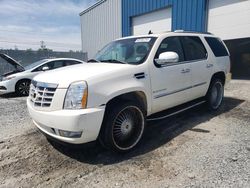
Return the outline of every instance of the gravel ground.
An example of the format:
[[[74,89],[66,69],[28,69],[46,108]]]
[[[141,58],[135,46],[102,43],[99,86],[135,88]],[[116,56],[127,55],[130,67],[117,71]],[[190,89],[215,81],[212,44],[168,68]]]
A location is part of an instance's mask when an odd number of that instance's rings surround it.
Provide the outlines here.
[[[90,146],[75,147],[71,146],[63,146],[48,142],[44,136],[34,127],[28,115],[25,104],[25,98],[6,97],[0,99],[0,187],[126,187],[130,188],[135,187],[207,187],[250,187],[250,81],[233,81],[226,87],[224,104],[219,111],[212,113],[208,112],[201,106],[165,120],[154,122],[150,122],[142,141],[133,152],[121,155],[104,150],[98,144]]]

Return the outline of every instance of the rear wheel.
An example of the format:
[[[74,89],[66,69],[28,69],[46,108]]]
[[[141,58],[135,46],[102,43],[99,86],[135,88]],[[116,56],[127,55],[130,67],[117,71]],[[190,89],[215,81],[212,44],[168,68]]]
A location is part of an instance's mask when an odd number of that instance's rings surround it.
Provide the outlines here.
[[[29,80],[20,80],[16,85],[15,90],[17,95],[22,96],[28,96],[29,92],[30,86],[31,81]]]
[[[122,152],[126,152],[132,149],[137,145],[141,138],[143,134],[145,126],[145,113],[141,105],[136,102],[130,101],[119,104],[111,105],[107,108],[99,138],[102,145],[107,148],[115,151]]]
[[[213,79],[211,83],[206,97],[207,99],[207,104],[209,109],[212,110],[217,110],[221,105],[223,100],[224,94],[224,86],[221,80],[219,79]]]

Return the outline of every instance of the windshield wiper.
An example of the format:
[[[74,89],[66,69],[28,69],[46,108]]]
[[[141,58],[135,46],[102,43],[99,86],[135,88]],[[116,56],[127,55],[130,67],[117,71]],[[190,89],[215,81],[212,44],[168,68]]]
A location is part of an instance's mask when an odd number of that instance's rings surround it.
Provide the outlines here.
[[[101,62],[107,62],[114,63],[127,64],[126,62],[117,60],[115,59],[108,59],[106,60],[101,60]]]
[[[90,59],[86,62],[90,63],[88,62],[101,62],[95,59]]]

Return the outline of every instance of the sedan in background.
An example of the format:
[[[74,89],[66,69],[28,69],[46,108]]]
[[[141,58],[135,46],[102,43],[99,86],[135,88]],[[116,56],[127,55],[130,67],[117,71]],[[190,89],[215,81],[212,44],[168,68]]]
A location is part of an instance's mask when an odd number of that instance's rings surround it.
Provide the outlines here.
[[[17,95],[22,96],[27,96],[29,93],[29,89],[31,81],[35,76],[42,72],[51,70],[63,67],[68,66],[85,63],[85,62],[82,61],[77,59],[67,58],[63,58],[45,59],[35,62],[25,67],[24,67],[16,61],[10,57],[5,54],[0,54],[0,94],[13,93],[14,91]]]

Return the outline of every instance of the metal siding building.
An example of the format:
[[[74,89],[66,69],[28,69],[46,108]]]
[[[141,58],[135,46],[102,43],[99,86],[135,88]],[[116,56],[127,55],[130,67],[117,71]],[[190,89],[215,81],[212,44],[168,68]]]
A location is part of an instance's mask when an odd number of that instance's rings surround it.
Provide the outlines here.
[[[90,58],[107,43],[123,36],[147,34],[150,30],[154,33],[172,30],[180,30],[204,32],[211,32],[225,41],[231,55],[232,71],[234,78],[238,78],[242,79],[248,77],[250,80],[250,0],[228,0],[224,1],[220,0],[100,0],[94,5],[81,13],[82,43],[82,50],[88,53],[88,57]]]
[[[82,52],[87,52],[89,59],[93,57],[97,51],[109,42],[122,36],[121,25],[121,0],[101,0],[81,13],[80,14],[81,24]]]
[[[209,0],[208,9],[208,18],[207,22],[208,26],[208,31],[209,31],[219,36],[224,40],[250,37],[250,0],[229,0],[225,1],[217,0]]]
[[[156,11],[168,7],[172,8],[172,31],[175,30],[181,29],[189,31],[197,31],[201,32],[206,31],[206,21],[205,23],[206,15],[206,0],[192,0],[188,1],[184,0],[122,0],[122,32],[123,36],[128,36],[132,34],[131,31],[132,23],[132,18],[139,15],[145,14],[149,12]]]
[[[205,31],[206,4],[206,0],[192,0],[188,1],[178,0],[101,0],[81,13],[80,13],[82,36],[82,48],[83,52],[87,52],[89,58],[92,58],[96,52],[106,44],[111,41],[118,38],[131,35],[131,24],[132,18],[147,13],[171,7],[172,9],[172,13],[171,30],[181,29],[193,31]],[[147,31],[143,34],[145,34],[149,31]],[[167,31],[168,29],[164,30]]]

